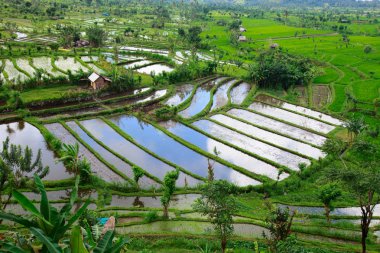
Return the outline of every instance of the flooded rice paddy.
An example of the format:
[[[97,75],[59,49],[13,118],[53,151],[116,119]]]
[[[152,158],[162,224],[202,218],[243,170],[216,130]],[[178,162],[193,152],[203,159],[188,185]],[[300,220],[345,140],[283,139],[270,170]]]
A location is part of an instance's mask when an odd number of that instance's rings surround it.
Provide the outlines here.
[[[207,120],[201,120],[193,123],[194,126],[211,135],[222,140],[262,157],[273,161],[279,164],[287,167],[293,170],[299,170],[299,164],[305,164],[309,165],[310,161],[306,159],[262,142],[251,138]]]
[[[168,99],[165,103],[166,104],[170,106],[177,106],[182,103],[189,98],[193,90],[194,86],[191,84],[184,84],[186,85],[182,85],[176,88],[176,92],[175,95]]]
[[[231,128],[236,129],[246,134],[284,148],[288,149],[315,159],[322,158],[325,156],[321,150],[304,143],[270,132],[232,118],[224,115],[215,115],[210,118],[214,120]]]
[[[236,104],[241,104],[244,100],[250,91],[251,87],[251,85],[247,83],[243,82],[232,88],[230,94],[231,99],[231,103]]]
[[[140,148],[133,144],[127,140],[122,136],[115,131],[103,121],[100,119],[84,120],[81,123],[92,135],[100,141],[104,143],[107,147],[140,167],[152,175],[162,180],[167,172],[174,170],[174,168],[149,154]],[[200,181],[192,177],[181,172],[178,180],[177,181],[177,186],[183,186],[187,183],[189,186],[196,186]]]
[[[193,129],[175,121],[167,121],[169,122],[161,123],[167,130],[188,142],[209,153],[214,154],[215,149],[218,153],[219,157],[235,165],[244,168],[249,171],[258,174],[267,176],[273,179],[277,179],[278,173],[277,168],[242,152],[215,140],[204,135]],[[236,171],[231,171],[231,172],[226,179],[239,185],[250,185],[248,184],[256,185],[260,183]],[[280,177],[280,181],[289,175],[284,172]]]
[[[168,73],[173,71],[174,69],[168,66],[161,64],[154,64],[152,65],[147,66],[137,69],[136,71],[139,73],[147,74],[149,75],[153,73],[155,75],[159,75],[163,73],[164,72]]]
[[[189,118],[194,116],[199,113],[206,107],[210,100],[211,96],[211,89],[216,85],[217,85],[225,79],[226,78],[219,78],[211,81],[198,87],[192,99],[190,106],[184,110],[178,113],[183,117],[188,118]]]
[[[265,95],[262,94],[258,96],[255,99],[261,102],[268,103],[279,107],[285,109],[292,111],[312,117],[316,119],[321,120],[330,124],[337,125],[341,125],[344,123],[343,122],[326,114],[316,111],[304,107],[291,104],[272,97]]]
[[[204,178],[207,178],[208,174],[208,169],[209,164],[213,164],[214,171],[216,179],[228,179],[232,169],[201,155],[198,153],[184,146],[159,130],[148,124],[137,119],[138,118],[127,116],[119,116],[111,118],[111,119],[116,125],[140,144],[152,151],[159,156],[164,158],[178,165],[191,172]]]
[[[108,182],[120,182],[124,180],[104,164],[91,152],[85,147],[76,140],[75,137],[70,134],[61,124],[57,123],[45,125],[48,130],[60,140],[64,143],[73,145],[78,142],[79,148],[80,156],[86,158],[90,162],[92,171],[104,180]]]
[[[228,96],[227,92],[229,89],[237,80],[233,79],[223,84],[219,87],[214,95],[213,100],[213,104],[211,108],[211,111],[219,108],[225,106],[228,102]]]
[[[50,170],[48,174],[44,179],[49,180],[56,180],[65,179],[71,177],[64,166],[62,162],[57,162],[57,158],[54,153],[54,152],[50,150],[44,138],[37,128],[30,124],[25,122],[20,121],[15,123],[3,124],[0,125],[0,143],[6,140],[7,136],[9,138],[10,144],[21,145],[24,149],[27,145],[32,150],[34,159],[37,156],[38,150],[41,150],[41,157],[43,166],[49,166]],[[1,147],[2,150],[2,144]]]
[[[81,139],[89,145],[108,162],[117,168],[122,173],[130,178],[133,178],[134,173],[133,175],[132,167],[128,164],[116,156],[100,145],[89,136],[74,122],[67,122],[67,124],[72,130],[78,134]],[[149,189],[155,182],[151,179],[145,176],[143,176],[139,181],[139,186],[144,189]]]
[[[112,200],[110,206],[114,206],[126,208],[131,208],[135,207],[140,208],[162,208],[161,199],[160,201],[161,196],[127,196],[113,195]],[[195,201],[195,200],[201,196],[198,194],[182,194],[178,195],[173,195],[173,196],[170,202],[170,208],[180,209],[181,210],[192,209],[192,205]]]
[[[329,124],[324,123],[320,121],[295,113],[282,109],[269,105],[259,102],[254,102],[249,106],[249,110],[250,109],[263,114],[268,115],[275,118],[309,129],[325,134],[326,134],[333,130],[335,127]]]
[[[293,126],[274,119],[270,118],[248,111],[240,109],[234,109],[227,111],[228,115],[230,115],[246,121],[255,125],[261,127],[268,129],[272,131],[277,132],[308,143],[318,146],[322,146],[327,139],[327,138],[322,136]]]

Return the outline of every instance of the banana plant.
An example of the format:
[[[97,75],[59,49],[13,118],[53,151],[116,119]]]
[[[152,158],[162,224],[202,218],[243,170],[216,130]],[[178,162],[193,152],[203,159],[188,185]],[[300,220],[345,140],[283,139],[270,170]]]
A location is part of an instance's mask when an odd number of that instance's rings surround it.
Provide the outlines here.
[[[59,210],[50,204],[47,195],[46,191],[41,179],[37,176],[34,177],[35,184],[39,191],[41,196],[40,206],[39,211],[35,206],[27,197],[17,190],[12,190],[12,196],[24,209],[28,211],[31,217],[27,218],[17,215],[0,211],[0,219],[8,220],[19,224],[25,227],[43,243],[43,248],[41,252],[62,252],[57,250],[53,251],[50,246],[56,246],[65,235],[65,234],[72,226],[86,209],[90,203],[88,199],[81,208],[72,215],[71,211],[78,197],[78,191],[79,177],[76,178],[75,185],[73,189],[68,203],[66,204]]]
[[[40,210],[38,210],[30,200],[23,194],[15,190],[13,192],[14,199],[26,210],[31,214],[31,218],[29,219],[16,215],[10,213],[0,212],[0,218],[12,221],[21,225],[27,228],[43,245],[40,253],[119,253],[128,240],[119,238],[116,243],[113,243],[115,231],[107,231],[100,239],[94,238],[90,227],[86,227],[86,244],[84,241],[80,226],[75,226],[71,229],[72,226],[86,209],[89,204],[89,200],[72,216],[71,211],[78,196],[78,191],[79,177],[76,178],[75,186],[71,192],[70,201],[58,211],[56,208],[49,203],[44,185],[39,177],[34,176],[35,183],[41,194]],[[19,243],[16,245],[10,242],[0,242],[0,252],[25,253],[35,252],[36,249],[24,244]],[[65,235],[71,228],[69,245],[64,244]]]

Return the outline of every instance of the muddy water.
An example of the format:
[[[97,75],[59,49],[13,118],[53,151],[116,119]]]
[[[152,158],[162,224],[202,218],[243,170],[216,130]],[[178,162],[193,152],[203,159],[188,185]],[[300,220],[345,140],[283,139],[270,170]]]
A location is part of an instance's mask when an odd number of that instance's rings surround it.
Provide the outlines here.
[[[64,143],[74,145],[75,143],[79,143],[79,149],[80,157],[85,157],[90,163],[92,172],[96,174],[99,177],[108,182],[119,181],[125,181],[121,177],[112,171],[89,151],[89,150],[77,141],[74,136],[71,135],[61,124],[57,123],[45,125],[45,126],[49,131]]]
[[[227,93],[228,89],[237,81],[234,79],[220,86],[215,93],[213,99],[213,104],[211,108],[211,111],[219,108],[222,107],[228,103],[228,97]]]
[[[138,120],[137,118],[128,116],[119,116],[111,118],[111,119],[117,126],[133,138],[140,144],[162,157],[182,167],[191,172],[204,178],[207,178],[208,174],[208,166],[209,162],[214,165],[214,170],[218,179],[224,175],[229,173],[231,169],[221,164],[207,158],[181,144],[168,136],[161,131],[146,123]]]
[[[112,200],[110,206],[114,206],[128,208],[134,207],[147,208],[162,208],[161,199],[160,201],[161,196],[147,196],[143,197],[135,196],[128,196],[128,197],[117,195],[113,195]],[[183,194],[179,195],[174,195],[170,203],[170,208],[183,209],[192,209],[192,205],[196,199],[201,196],[198,194]]]
[[[322,158],[325,156],[321,150],[304,143],[270,132],[240,121],[223,115],[215,115],[210,118],[223,124],[240,131],[254,137],[277,145],[278,146],[291,150],[315,159]]]
[[[43,166],[49,166],[50,170],[48,174],[44,179],[47,180],[56,180],[65,179],[71,177],[64,166],[61,162],[56,162],[57,159],[53,151],[50,150],[44,138],[38,129],[28,123],[22,122],[14,122],[16,123],[2,124],[0,126],[0,148],[2,151],[2,144],[8,136],[11,144],[20,145],[25,148],[27,146],[32,149],[33,153],[33,157],[36,157],[39,149],[41,149],[42,161]]]
[[[216,85],[217,85],[225,79],[223,76],[222,78],[218,78],[207,83],[202,85],[201,87],[198,87],[192,99],[190,106],[184,110],[178,113],[183,117],[188,118],[189,118],[194,116],[199,113],[206,107],[210,100],[210,93],[212,88]]]
[[[256,100],[267,103],[275,105],[281,108],[282,108],[312,117],[319,120],[335,125],[341,125],[344,123],[343,122],[326,114],[303,107],[284,102],[275,98],[265,95],[262,94],[258,96],[257,95]]]
[[[278,171],[275,167],[250,156],[206,136],[182,124],[173,121],[169,121],[162,124],[167,130],[192,144],[209,153],[214,154],[214,150],[217,150],[219,157],[231,163],[246,169],[247,170],[259,174],[265,175],[277,179]],[[224,178],[229,181],[241,186],[251,185],[257,185],[261,183],[254,180],[232,169],[231,172],[225,175]],[[279,179],[285,179],[288,175],[283,173]],[[215,173],[219,173],[217,170]]]
[[[104,148],[96,142],[89,136],[74,122],[67,122],[67,125],[75,132],[80,136],[80,138],[88,144],[108,162],[117,168],[121,172],[133,180],[134,174],[130,165],[126,163],[120,159]],[[155,188],[159,188],[160,185],[151,179],[145,176],[139,179],[139,186],[144,189],[148,189],[155,185]]]
[[[248,94],[251,88],[251,85],[247,83],[242,83],[231,89],[230,93],[231,99],[231,103],[236,104],[241,104],[244,100]]]
[[[161,64],[155,64],[153,65],[152,65],[140,68],[136,70],[139,73],[147,74],[149,75],[152,73],[154,73],[154,75],[159,75],[164,72],[168,73],[173,71],[174,69],[168,66]]]
[[[331,125],[310,118],[275,107],[258,102],[254,102],[248,107],[251,109],[260,113],[292,123],[296,125],[316,131],[322,133],[326,134],[333,130],[335,127]]]
[[[183,102],[190,97],[191,94],[194,87],[192,84],[187,84],[177,87],[175,95],[167,100],[165,104],[172,106],[177,106]]]
[[[302,163],[310,164],[310,161],[301,157],[280,149],[238,133],[229,129],[207,120],[201,120],[192,124],[196,127],[215,137],[223,140],[236,146],[267,159],[271,160],[277,163],[287,167],[293,170],[299,170],[298,165]]]
[[[295,127],[273,119],[254,113],[245,110],[237,109],[233,109],[229,111],[228,110],[228,114],[244,120],[258,126],[264,127],[273,131],[307,142],[317,146],[322,146],[326,139],[325,137],[315,134],[299,128]]]
[[[152,156],[130,142],[128,141],[116,132],[109,126],[103,121],[99,119],[93,119],[91,120],[82,121],[81,124],[96,138],[102,142],[115,152],[123,156],[127,159],[136,164],[145,170],[149,173],[157,177],[162,180],[167,172],[172,171],[174,168]],[[189,186],[196,186],[200,181],[192,177],[181,172],[178,180],[177,181],[177,186],[184,186],[186,181]]]

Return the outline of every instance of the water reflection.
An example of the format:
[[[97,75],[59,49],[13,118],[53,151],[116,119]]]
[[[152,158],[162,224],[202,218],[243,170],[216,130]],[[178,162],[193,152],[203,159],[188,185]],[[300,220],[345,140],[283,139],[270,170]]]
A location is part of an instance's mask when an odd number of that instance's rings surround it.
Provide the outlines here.
[[[227,116],[218,114],[211,117],[211,119],[216,120],[216,121],[254,137],[277,145],[278,146],[291,150],[315,159],[322,158],[325,156],[321,150],[304,143],[273,133],[240,121]]]
[[[186,147],[152,126],[132,116],[124,116],[111,117],[111,121],[113,122],[121,129],[133,138],[133,139],[158,155],[176,164],[197,175],[207,178],[208,174],[208,162],[212,163],[216,172],[218,178],[219,174],[228,173],[231,169],[221,164],[209,159]]]
[[[325,137],[307,131],[284,123],[264,116],[244,110],[238,109],[233,109],[229,111],[228,110],[228,114],[256,125],[262,127],[269,129],[275,132],[281,133],[288,136],[319,146],[322,146],[326,139]]]
[[[167,100],[165,104],[172,106],[177,106],[189,98],[191,94],[193,89],[193,85],[191,84],[187,84],[177,87],[175,95]]]
[[[56,163],[57,158],[54,153],[54,152],[50,150],[44,138],[37,128],[27,123],[21,121],[16,123],[2,124],[0,126],[0,146],[2,149],[2,144],[8,136],[11,144],[20,145],[23,147],[29,146],[33,152],[35,158],[40,148],[42,155],[41,153],[42,164],[45,166],[49,166],[50,170],[48,174],[44,179],[47,180],[57,180],[69,178],[70,176],[63,164],[60,162]]]
[[[248,94],[251,88],[251,85],[247,83],[244,82],[231,89],[230,95],[231,97],[231,103],[236,104],[241,104],[244,100]]]
[[[174,168],[152,156],[125,139],[104,122],[100,119],[94,119],[81,122],[84,127],[96,138],[102,142],[106,145],[111,149],[132,162],[136,164],[145,170],[149,173],[159,178],[159,179],[163,179],[166,173],[173,170]],[[177,186],[185,186],[185,180],[189,186],[195,186],[199,181],[195,179],[190,176],[180,173],[180,177],[177,181]]]
[[[319,132],[326,134],[333,130],[336,127],[307,117],[278,108],[258,102],[254,102],[248,107],[251,109],[260,113],[274,117],[303,127]]]
[[[298,165],[302,163],[310,164],[310,161],[298,156],[265,143],[258,141],[219,125],[210,121],[205,120],[201,120],[192,124],[213,136],[228,142],[236,146],[270,160],[287,167],[293,170],[299,170]]]
[[[222,107],[228,103],[228,97],[227,92],[230,87],[236,82],[235,78],[234,80],[229,81],[219,87],[214,95],[213,100],[213,104],[211,108],[211,111],[219,108]]]
[[[293,111],[312,117],[316,119],[322,120],[331,124],[337,125],[341,125],[344,123],[343,122],[326,114],[316,111],[300,106],[295,105],[288,103],[285,102],[270,96],[262,94],[260,94],[260,95],[256,97],[256,100],[274,105],[275,105],[282,108]]]
[[[104,148],[95,141],[89,136],[74,122],[67,122],[67,125],[75,132],[79,135],[81,139],[87,143],[90,146],[98,153],[108,162],[112,164],[114,166],[120,171],[130,178],[133,178],[134,175],[130,165],[120,159]],[[140,177],[139,183],[140,187],[145,189],[149,188],[155,184],[155,182],[145,176],[144,175],[141,179]]]
[[[225,79],[224,76],[223,78],[219,78],[202,85],[201,87],[198,87],[192,99],[190,106],[184,110],[178,113],[182,116],[186,118],[189,118],[199,113],[206,107],[210,100],[210,93],[212,88],[219,83]]]
[[[263,174],[266,170],[273,171],[277,176],[277,169],[272,166],[251,157],[239,151],[225,145],[212,139],[207,137],[192,129],[179,123],[173,121],[169,121],[161,124],[169,131],[190,143],[209,153],[214,153],[215,147],[221,158],[243,168],[256,173],[263,172]],[[240,173],[232,169],[227,171],[214,171],[218,179],[224,179],[234,183],[240,186],[256,185],[261,183]],[[281,177],[286,177],[284,173]]]

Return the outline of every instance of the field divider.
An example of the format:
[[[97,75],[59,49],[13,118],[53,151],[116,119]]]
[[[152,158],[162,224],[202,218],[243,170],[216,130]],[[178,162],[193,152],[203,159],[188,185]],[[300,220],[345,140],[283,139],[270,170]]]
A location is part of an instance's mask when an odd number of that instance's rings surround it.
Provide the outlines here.
[[[275,167],[279,170],[282,170],[290,174],[292,174],[296,172],[295,170],[292,170],[285,166],[277,163],[269,159],[265,158],[246,150],[239,147],[233,144],[218,138],[200,129],[189,123],[185,122],[183,122],[183,124],[202,134],[219,142],[223,143],[223,144],[241,152],[245,154],[255,158],[262,161]]]
[[[281,133],[269,128],[255,124],[244,119],[228,113],[229,112],[221,112],[220,114],[234,119],[242,122],[253,126],[269,132],[285,137],[293,140],[302,143],[309,145],[316,148],[320,149],[320,146],[307,142],[303,140],[299,139],[296,138],[283,133]]]
[[[256,100],[253,102],[258,102],[280,109],[297,114],[301,116],[307,117],[307,118],[319,121],[320,122],[327,124],[331,126],[339,127],[339,125],[336,125],[325,121],[312,116],[295,111],[272,104],[264,101]],[[263,92],[261,92],[256,95],[257,96],[261,94],[269,96],[286,103],[296,106],[303,107],[298,105],[297,105],[274,96],[270,94]],[[326,114],[330,116],[328,112],[324,112],[311,108],[306,107],[304,108],[308,109],[324,114]],[[336,117],[341,120],[340,117]]]
[[[213,104],[213,101],[214,95],[219,87],[230,81],[234,79],[233,77],[226,77],[218,84],[213,87],[212,88],[210,91],[210,98],[208,104],[198,113],[188,119],[188,120],[192,121],[201,117],[208,114],[210,111]]]
[[[0,64],[1,62],[0,71],[3,75],[6,82],[9,82],[9,76],[7,72],[6,73],[5,68],[6,62],[5,64],[5,59],[1,59]]]
[[[284,147],[278,145],[274,143],[269,142],[259,138],[246,133],[242,131],[238,130],[219,121],[215,120],[211,118],[204,118],[206,119],[221,126],[236,132],[245,136],[261,142],[277,148],[282,150],[293,154],[310,160],[314,158],[305,155],[293,150],[288,149]]]
[[[228,100],[226,104],[209,112],[207,115],[214,115],[223,112],[231,106],[230,97],[229,91],[230,91],[232,87],[234,87],[238,84],[242,83],[244,81],[236,78],[230,79],[232,80],[236,79],[235,80],[231,86],[229,87],[227,91],[226,90]],[[210,109],[211,111],[211,108]]]
[[[52,66],[54,70],[58,71],[66,75],[67,78],[68,72],[61,69],[56,66],[55,62],[56,60],[56,56],[52,56],[51,59],[51,66]]]
[[[91,134],[78,120],[74,120],[81,129],[91,138],[97,143],[112,154],[114,155],[123,161],[128,164],[132,167],[136,167],[144,171],[144,175],[157,182],[158,183],[162,184],[162,181],[156,177],[147,172],[142,168],[124,157],[110,148],[101,141]]]
[[[256,111],[249,108],[245,108],[237,106],[236,106],[233,108],[241,109],[266,117],[283,123],[309,132],[322,136],[328,138],[328,135],[320,132],[315,131],[315,130],[303,127],[304,126],[297,125],[291,122],[282,120],[282,119],[277,118],[273,116]]]
[[[148,120],[144,120],[163,132],[164,133],[173,139],[187,147],[200,154],[228,167],[245,175],[249,177],[259,181],[263,183],[270,182],[274,181],[273,180],[266,176],[254,173],[247,170],[243,168],[225,160],[215,155],[203,150],[191,143],[190,143],[174,134],[169,131],[163,127],[156,123]],[[186,125],[190,124],[184,123],[182,124]]]
[[[128,177],[123,173],[119,170],[113,165],[107,161],[96,151],[87,143],[74,131],[66,124],[66,122],[61,121],[60,124],[72,135],[85,147],[100,161],[104,164],[111,170],[118,175],[127,181],[133,186],[137,187],[136,183],[130,178]],[[99,175],[97,176],[102,176],[100,175]]]
[[[18,66],[16,59],[12,58],[10,60],[13,64],[16,70],[17,70],[28,77],[29,77],[29,79],[33,77],[27,72]]]
[[[114,131],[133,144],[147,153],[151,155],[157,159],[161,161],[174,168],[174,169],[177,168],[184,173],[189,175],[199,180],[203,181],[207,180],[206,179],[189,171],[178,165],[158,155],[144,146],[139,143],[133,138],[125,132],[118,127],[118,126],[108,119],[103,117],[101,117],[102,120],[111,127]]]

